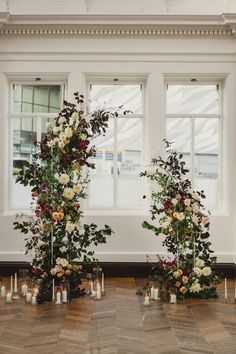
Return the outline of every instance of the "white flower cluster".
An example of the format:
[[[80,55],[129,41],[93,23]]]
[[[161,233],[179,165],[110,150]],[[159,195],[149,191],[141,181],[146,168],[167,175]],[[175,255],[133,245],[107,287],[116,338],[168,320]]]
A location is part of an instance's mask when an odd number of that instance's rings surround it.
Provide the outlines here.
[[[78,112],[73,112],[69,120],[69,124],[67,126],[65,117],[59,117],[58,121],[59,125],[52,128],[53,135],[58,135],[46,143],[50,147],[52,147],[58,145],[59,148],[62,149],[66,146],[65,145],[69,143],[71,138],[73,135],[73,130],[76,129],[79,123],[79,119],[80,117]],[[81,134],[80,138],[82,139],[80,140],[86,140],[87,136],[85,134]],[[49,122],[47,123],[46,124],[46,128],[51,128],[52,124]]]
[[[203,276],[207,276],[206,277],[211,275],[212,274],[212,270],[211,268],[207,266],[205,268],[205,261],[201,259],[197,259],[195,263],[195,267],[193,269],[194,272],[197,277],[199,277],[203,275]]]
[[[79,232],[79,233],[83,234],[84,232],[84,227],[82,223],[81,222],[77,223],[73,223],[69,221],[67,221],[66,226],[66,233],[67,231],[70,235],[74,230],[78,230]]]

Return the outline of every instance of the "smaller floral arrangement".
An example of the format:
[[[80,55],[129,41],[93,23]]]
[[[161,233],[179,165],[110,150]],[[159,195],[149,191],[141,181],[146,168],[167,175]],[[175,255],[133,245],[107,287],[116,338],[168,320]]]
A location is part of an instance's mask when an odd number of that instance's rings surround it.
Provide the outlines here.
[[[152,272],[151,280],[157,283],[160,290],[161,295],[163,299],[167,299],[170,293],[176,293],[178,299],[182,299],[192,297],[208,298],[209,296],[213,297],[217,297],[216,286],[219,282],[219,278],[210,267],[205,265],[205,261],[202,259],[196,259],[195,265],[191,271],[183,264],[178,264],[176,259],[171,260],[158,256],[158,261],[153,265]]]
[[[71,277],[72,273],[76,273],[81,279],[82,273],[82,265],[77,265],[70,263],[64,258],[62,258],[58,257],[55,262],[56,263],[54,267],[52,267],[50,271],[51,275],[55,276],[59,279],[69,277]]]

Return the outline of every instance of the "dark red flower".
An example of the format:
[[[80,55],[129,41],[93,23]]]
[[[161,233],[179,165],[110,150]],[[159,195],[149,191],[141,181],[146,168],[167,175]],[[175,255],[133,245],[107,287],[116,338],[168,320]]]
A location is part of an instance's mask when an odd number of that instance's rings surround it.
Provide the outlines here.
[[[164,203],[164,205],[163,205],[165,209],[171,209],[173,205],[170,199],[167,199]]]
[[[79,203],[76,205],[78,210],[80,208],[80,204]]]
[[[80,141],[79,143],[79,147],[83,149],[83,148],[87,147],[87,143],[84,141]]]
[[[143,199],[147,198],[146,197],[146,195],[143,195]]]

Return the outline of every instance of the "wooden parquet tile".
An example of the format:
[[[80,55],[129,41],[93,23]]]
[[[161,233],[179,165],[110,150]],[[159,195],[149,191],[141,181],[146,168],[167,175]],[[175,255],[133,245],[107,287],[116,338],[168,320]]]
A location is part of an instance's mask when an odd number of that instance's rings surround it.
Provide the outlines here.
[[[78,299],[74,299],[69,305],[55,305],[51,303],[46,303],[38,306],[26,305],[21,298],[12,304],[6,304],[0,297],[0,354],[236,354],[236,304],[224,304],[222,297],[222,287],[219,288],[220,298],[216,300],[187,301],[174,305],[152,301],[151,306],[144,306],[142,297],[136,296],[136,283],[134,278],[114,278],[106,280],[106,296],[99,302],[88,296]]]

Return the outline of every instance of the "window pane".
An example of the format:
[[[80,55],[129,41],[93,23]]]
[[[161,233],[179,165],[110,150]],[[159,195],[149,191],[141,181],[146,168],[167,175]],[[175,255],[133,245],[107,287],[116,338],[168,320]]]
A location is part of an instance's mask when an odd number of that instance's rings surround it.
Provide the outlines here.
[[[12,100],[13,98],[12,107],[12,113],[28,112],[41,113],[56,112],[60,112],[61,100],[61,85],[21,85],[17,84],[13,85],[13,89]]]
[[[13,146],[12,157],[13,155],[12,164],[12,172],[13,174],[11,178],[11,205],[17,208],[29,208],[30,206],[31,198],[30,187],[25,187],[20,184],[15,182],[16,177],[19,171],[24,168],[25,161],[32,162],[32,155],[36,152],[34,142],[37,138],[36,128],[37,124],[36,120],[32,118],[13,118],[11,123]]]
[[[134,113],[140,114],[143,112],[142,107],[142,92],[141,85],[91,85],[90,95],[91,105],[91,111],[101,107],[118,108],[119,106],[123,106],[123,110],[130,110]]]
[[[205,119],[204,117],[199,119],[195,119],[195,171],[194,169],[195,177],[195,181],[196,189],[204,190],[206,194],[206,200],[205,204],[209,206],[218,206],[218,175],[219,165],[218,142],[218,119],[216,118]]]
[[[91,170],[90,174],[89,197],[89,207],[96,207],[100,206],[104,207],[108,207],[113,205],[113,198],[114,158],[114,122],[112,118],[109,121],[109,128],[108,128],[105,136],[99,136],[94,140],[94,144],[97,149],[97,153],[95,158],[91,159],[92,162],[95,163],[96,169]]]
[[[168,85],[167,92],[167,113],[172,114],[200,114],[202,113],[207,114],[212,114],[219,113],[219,90],[217,90],[217,85]]]
[[[139,206],[141,198],[141,181],[139,174],[141,171],[142,159],[142,155],[141,151],[142,147],[142,124],[141,119],[129,118],[118,119],[118,138],[117,173],[118,177],[117,194],[117,202],[118,206],[135,207]]]
[[[167,139],[171,142],[173,142],[173,147],[178,153],[182,153],[183,155],[183,159],[186,163],[186,167],[190,169],[191,165],[191,119],[189,118],[168,118],[167,121]]]

